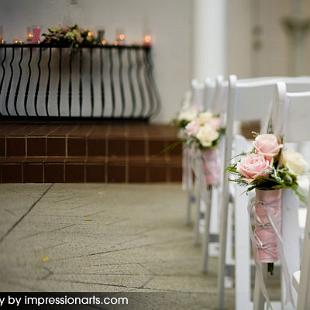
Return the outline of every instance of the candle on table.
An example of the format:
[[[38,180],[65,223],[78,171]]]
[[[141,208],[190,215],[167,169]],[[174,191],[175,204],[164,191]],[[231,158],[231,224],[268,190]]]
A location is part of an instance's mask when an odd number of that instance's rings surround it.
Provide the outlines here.
[[[27,27],[27,34],[26,41],[30,43],[33,42],[33,36],[32,29],[31,27]]]
[[[124,44],[126,39],[126,34],[125,36],[124,32],[120,31],[117,31],[116,40],[115,45],[120,45]]]
[[[152,36],[148,34],[144,36],[143,43],[145,46],[151,46],[152,44]]]

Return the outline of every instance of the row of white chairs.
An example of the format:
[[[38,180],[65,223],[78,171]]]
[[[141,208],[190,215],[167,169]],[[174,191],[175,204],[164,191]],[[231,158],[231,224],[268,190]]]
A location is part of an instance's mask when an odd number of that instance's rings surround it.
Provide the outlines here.
[[[196,244],[198,239],[201,208],[203,205],[205,212],[205,217],[203,251],[203,270],[207,271],[208,265],[210,230],[209,222],[216,223],[220,211],[220,229],[218,283],[218,309],[224,309],[224,300],[226,265],[235,263],[235,271],[236,309],[249,309],[253,308],[251,300],[251,263],[249,233],[249,220],[246,209],[248,197],[242,194],[243,190],[237,186],[233,186],[228,183],[228,178],[224,171],[234,154],[240,153],[249,147],[249,142],[234,133],[239,121],[260,120],[262,124],[267,124],[272,119],[276,133],[284,133],[285,141],[296,142],[310,140],[310,136],[299,134],[304,129],[308,127],[307,112],[310,107],[310,103],[299,106],[292,104],[292,111],[288,114],[282,111],[281,98],[286,98],[284,102],[296,100],[302,98],[307,98],[307,94],[297,96],[283,91],[284,85],[288,87],[289,91],[301,91],[310,90],[310,78],[285,78],[281,77],[241,80],[237,80],[235,76],[230,76],[228,82],[219,77],[213,82],[209,80],[202,84],[194,81],[192,85],[193,93],[193,103],[201,110],[210,110],[215,113],[219,113],[224,116],[226,133],[223,145],[222,181],[218,189],[212,189],[212,194],[204,189],[201,175],[196,175],[196,201],[197,206],[195,232]],[[283,231],[291,276],[299,267],[299,239],[298,210],[299,202],[289,193],[284,194]],[[254,301],[254,308],[260,307],[264,304],[260,290],[257,286]],[[188,214],[189,216],[193,193],[189,190]],[[233,226],[236,234],[233,240]],[[297,282],[298,276],[295,276],[295,287]],[[292,121],[287,122],[289,115]],[[279,82],[286,83],[278,86]],[[309,251],[304,251],[305,256]],[[308,272],[302,271],[302,275]],[[304,288],[304,284],[299,285]]]

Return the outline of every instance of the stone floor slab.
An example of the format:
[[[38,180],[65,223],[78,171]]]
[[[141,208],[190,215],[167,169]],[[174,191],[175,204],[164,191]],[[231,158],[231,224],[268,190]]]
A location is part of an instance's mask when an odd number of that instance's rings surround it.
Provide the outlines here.
[[[186,198],[179,185],[156,184],[152,185],[78,184],[2,184],[0,188],[0,291],[57,291],[122,292],[142,292],[131,297],[144,300],[142,309],[154,309],[154,304],[158,305],[157,309],[213,309],[216,305],[216,273],[212,272],[206,276],[201,273],[201,249],[193,246],[193,233],[192,228],[185,226],[185,204]],[[227,291],[228,309],[233,309],[233,292]],[[216,259],[211,259],[212,269],[216,270]],[[150,299],[144,296],[152,292]]]

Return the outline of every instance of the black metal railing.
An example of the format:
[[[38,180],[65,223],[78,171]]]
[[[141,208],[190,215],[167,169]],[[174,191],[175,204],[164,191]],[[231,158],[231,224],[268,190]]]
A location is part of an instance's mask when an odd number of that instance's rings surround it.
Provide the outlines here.
[[[127,45],[99,45],[75,48],[35,44],[6,44],[0,46],[0,118],[34,118],[38,119],[79,118],[130,119],[141,119],[146,120],[157,114],[160,108],[160,99],[153,74],[153,67],[151,55],[151,48],[147,46]]]

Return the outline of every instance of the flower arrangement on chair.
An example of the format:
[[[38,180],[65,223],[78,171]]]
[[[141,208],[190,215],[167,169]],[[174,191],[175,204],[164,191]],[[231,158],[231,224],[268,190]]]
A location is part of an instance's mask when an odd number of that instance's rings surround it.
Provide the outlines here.
[[[197,117],[198,111],[197,107],[196,106],[191,104],[192,100],[192,97],[191,92],[187,92],[184,97],[184,99],[182,107],[176,118],[173,120],[173,124],[179,128],[181,136],[182,134],[183,136],[183,132],[186,126],[187,125],[193,120]]]
[[[221,136],[224,132],[224,128],[221,127],[220,117],[209,112],[201,112],[190,122],[186,125],[185,129],[186,143],[191,146],[193,146],[197,149],[201,151],[201,154],[203,162],[203,168],[207,185],[214,185],[218,184],[219,180],[220,173],[218,153],[217,147],[220,141]]]
[[[183,148],[182,149],[182,165],[183,169],[182,182],[182,186],[183,190],[188,190],[192,189],[193,184],[191,167],[192,151],[185,142],[185,129],[186,125],[190,123],[198,114],[198,110],[196,106],[192,104],[192,95],[191,91],[187,91],[184,96],[181,108],[175,119],[172,120],[173,125],[175,125],[179,130],[179,138],[181,139]],[[189,193],[189,198],[190,204],[194,199],[193,195]],[[187,222],[191,221],[188,218]]]
[[[249,211],[253,214],[254,224],[254,230],[252,233],[252,242],[256,261],[260,263],[268,263],[268,270],[271,274],[273,270],[273,263],[279,260],[280,254],[279,246],[281,238],[281,203],[282,189],[290,189],[304,202],[304,197],[298,185],[298,177],[305,172],[308,166],[302,155],[292,150],[284,150],[280,138],[273,134],[263,134],[257,135],[253,143],[253,148],[249,153],[245,153],[237,156],[227,170],[232,176],[230,180],[246,187],[247,192],[255,189],[256,195]]]

